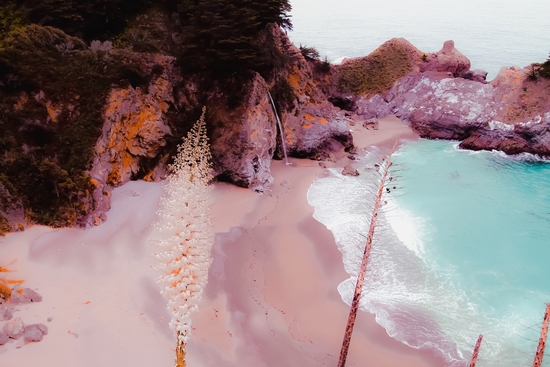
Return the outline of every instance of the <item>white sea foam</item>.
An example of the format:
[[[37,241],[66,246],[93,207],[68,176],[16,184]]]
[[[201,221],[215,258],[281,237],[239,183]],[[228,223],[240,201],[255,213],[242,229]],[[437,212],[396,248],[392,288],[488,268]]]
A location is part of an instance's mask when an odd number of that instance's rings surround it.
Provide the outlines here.
[[[394,198],[385,196],[387,203],[379,218],[379,229],[373,246],[360,305],[361,309],[375,314],[377,322],[386,329],[390,336],[414,348],[431,349],[439,352],[447,361],[446,366],[462,366],[470,356],[477,336],[482,332],[485,336],[483,350],[484,366],[502,367],[501,361],[508,361],[506,366],[517,366],[523,356],[514,343],[518,335],[526,334],[519,314],[510,313],[506,318],[497,319],[490,308],[481,308],[473,302],[461,287],[453,268],[441,265],[423,246],[430,227],[426,220],[400,207]],[[339,285],[338,290],[345,302],[350,305],[364,248],[364,236],[368,226],[370,195],[367,189],[369,185],[366,179],[374,166],[374,159],[380,152],[372,152],[356,166],[362,175],[358,177],[343,176],[335,169],[331,169],[327,176],[317,179],[308,191],[308,201],[315,209],[314,217],[333,232],[337,245],[343,256],[344,266],[350,277]]]

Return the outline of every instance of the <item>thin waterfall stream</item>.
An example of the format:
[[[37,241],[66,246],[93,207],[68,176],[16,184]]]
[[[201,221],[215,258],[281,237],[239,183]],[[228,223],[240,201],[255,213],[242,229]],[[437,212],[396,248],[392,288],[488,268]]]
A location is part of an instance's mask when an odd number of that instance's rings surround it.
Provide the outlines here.
[[[281,135],[281,139],[283,148],[283,151],[285,159],[285,164],[287,165],[291,165],[288,161],[286,145],[284,137],[283,129],[282,128],[282,124],[279,118],[277,110],[272,97],[269,91],[268,90],[268,95],[272,104],[278,124],[279,130]]]

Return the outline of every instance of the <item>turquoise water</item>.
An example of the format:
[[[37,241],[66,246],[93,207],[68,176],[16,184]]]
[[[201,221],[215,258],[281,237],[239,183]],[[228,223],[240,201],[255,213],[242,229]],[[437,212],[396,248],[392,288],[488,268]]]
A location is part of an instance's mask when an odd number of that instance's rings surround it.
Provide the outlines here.
[[[478,366],[512,367],[532,365],[546,301],[550,302],[550,182],[550,164],[528,156],[511,158],[496,152],[474,152],[458,150],[453,142],[420,140],[406,145],[397,152],[394,158],[397,189],[387,196],[386,212],[381,218],[378,240],[373,249],[362,308],[376,314],[378,322],[395,338],[415,348],[431,348],[443,354],[451,366],[459,366],[469,359],[478,334],[485,335]],[[353,289],[360,250],[364,243],[359,232],[364,232],[368,218],[374,163],[384,152],[372,151],[356,163],[361,174],[358,178],[341,176],[335,169],[328,175],[315,181],[308,194],[308,199],[315,209],[315,217],[332,231],[343,254],[345,267],[351,277],[340,285],[339,290],[344,300],[349,303]]]

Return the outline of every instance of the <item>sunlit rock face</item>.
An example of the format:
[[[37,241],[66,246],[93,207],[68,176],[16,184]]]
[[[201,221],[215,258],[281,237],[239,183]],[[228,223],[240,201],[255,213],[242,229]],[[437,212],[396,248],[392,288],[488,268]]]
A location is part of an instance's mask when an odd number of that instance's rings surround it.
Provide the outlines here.
[[[412,73],[398,81],[387,93],[357,102],[357,113],[364,118],[382,117],[388,114],[394,114],[415,129],[423,138],[461,140],[460,147],[475,150],[500,150],[509,154],[526,152],[550,157],[550,81],[546,80],[531,81],[527,76],[527,69],[513,68],[502,68],[498,76],[490,83],[482,83],[462,78],[455,78],[446,73],[436,72]]]
[[[454,41],[448,39],[444,44],[441,50],[435,53],[424,56],[424,62],[420,64],[420,71],[423,72],[427,71],[448,72],[456,77],[461,76],[470,70],[470,63],[469,59],[457,50],[454,46]]]
[[[160,149],[166,145],[166,137],[172,134],[166,115],[170,104],[174,103],[173,91],[175,82],[181,78],[174,69],[174,58],[166,56],[155,55],[147,64],[162,70],[159,74],[154,76],[146,89],[139,87],[116,88],[111,91],[107,99],[103,114],[104,122],[102,133],[95,146],[95,156],[90,174],[95,187],[94,196],[95,211],[86,220],[86,224],[97,224],[104,219],[104,212],[110,208],[109,199],[111,189],[127,182],[139,173],[142,178],[148,181],[158,180],[166,176],[166,162],[168,157],[159,157]],[[147,160],[156,160],[158,164],[148,167],[143,163]]]
[[[315,77],[310,63],[303,57],[299,49],[289,41],[288,37],[277,27],[272,27],[271,31],[279,49],[288,55],[289,62],[286,68],[278,73],[278,81],[273,81],[273,87],[278,86],[274,83],[284,83],[291,87],[292,95],[280,113],[283,127],[285,143],[288,155],[305,158],[326,158],[333,152],[343,148],[350,149],[353,145],[353,139],[346,125],[343,112],[329,101]],[[278,157],[282,158],[282,144],[278,144]]]

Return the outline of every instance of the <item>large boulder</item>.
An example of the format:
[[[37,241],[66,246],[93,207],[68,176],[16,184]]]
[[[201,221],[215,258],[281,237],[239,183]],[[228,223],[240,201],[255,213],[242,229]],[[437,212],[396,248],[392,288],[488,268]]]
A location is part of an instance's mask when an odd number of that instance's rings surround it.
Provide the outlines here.
[[[420,71],[423,72],[428,71],[447,72],[456,77],[462,76],[470,70],[470,63],[469,59],[457,50],[454,45],[454,41],[448,39],[444,44],[441,50],[435,53],[430,54],[423,57],[424,62],[420,66]]]
[[[41,302],[43,297],[35,291],[29,288],[24,288],[17,285],[14,288],[10,298],[12,304],[24,304],[34,302]]]

